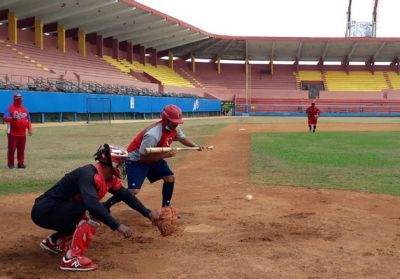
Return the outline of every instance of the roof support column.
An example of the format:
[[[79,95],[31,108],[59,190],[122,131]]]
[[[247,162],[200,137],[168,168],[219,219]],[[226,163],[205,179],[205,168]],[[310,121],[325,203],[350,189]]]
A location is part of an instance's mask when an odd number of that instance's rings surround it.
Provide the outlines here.
[[[97,56],[102,58],[103,56],[103,39],[102,35],[96,35],[96,52]]]
[[[216,60],[217,64],[217,70],[218,74],[221,74],[221,65],[220,60],[221,60],[219,56],[217,58],[217,62]]]
[[[299,71],[299,60],[297,56],[295,59],[294,65],[295,67],[295,72],[298,73]]]
[[[368,68],[369,68],[370,72],[374,75],[375,66],[375,62],[373,56],[371,56],[369,60],[365,63]]]
[[[127,51],[126,49],[127,57],[127,61],[130,63],[134,62],[133,61],[133,53],[132,44],[131,42],[127,42]]]
[[[274,63],[272,59],[270,61],[270,67],[271,77],[274,73]]]
[[[79,30],[78,33],[78,39],[79,53],[83,56],[85,57],[86,55],[86,35],[84,31]]]
[[[59,24],[58,23],[57,30],[57,40],[58,46],[57,44],[59,51],[60,51],[64,53],[66,52],[66,42],[65,29],[63,25]]]
[[[119,60],[119,44],[118,39],[113,39],[112,42],[112,58],[118,60]]]
[[[323,74],[324,70],[324,61],[322,57],[321,56],[317,65],[318,68],[321,74]]]
[[[347,55],[342,62],[342,66],[343,66],[345,71],[346,71],[347,74],[349,74],[349,59]]]
[[[157,51],[156,49],[152,49],[151,54],[151,65],[155,67],[157,67]]]
[[[145,53],[145,47],[143,46],[139,46],[139,57],[140,63],[144,65],[146,64]]]
[[[399,76],[399,69],[400,71],[399,63],[400,59],[396,56],[392,62],[391,62],[390,66],[393,70],[393,67],[395,72],[396,70],[396,72]]]
[[[174,64],[173,55],[172,51],[170,51],[168,52],[169,60],[169,68],[172,70],[174,70]]]
[[[8,12],[8,35],[9,39],[12,43],[17,44],[18,42],[17,22],[17,18],[14,12]]]
[[[196,68],[195,55],[193,54],[191,54],[191,64],[192,72],[195,73]]]
[[[35,19],[35,44],[37,48],[43,49],[43,25],[40,19]]]

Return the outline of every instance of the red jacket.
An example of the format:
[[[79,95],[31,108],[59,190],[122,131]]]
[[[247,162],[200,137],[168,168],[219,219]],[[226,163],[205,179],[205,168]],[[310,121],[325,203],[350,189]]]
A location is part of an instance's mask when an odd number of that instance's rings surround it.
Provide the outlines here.
[[[4,122],[6,122],[8,127],[7,128],[7,133],[8,133],[14,136],[26,136],[26,130],[27,128],[30,133],[32,132],[32,128],[29,113],[26,108],[25,108],[21,105],[19,105],[14,102],[14,104],[8,107],[3,116]]]
[[[311,106],[309,107],[308,107],[306,111],[308,118],[308,119],[312,120],[316,120],[317,116],[318,118],[320,114],[320,110],[316,107]]]

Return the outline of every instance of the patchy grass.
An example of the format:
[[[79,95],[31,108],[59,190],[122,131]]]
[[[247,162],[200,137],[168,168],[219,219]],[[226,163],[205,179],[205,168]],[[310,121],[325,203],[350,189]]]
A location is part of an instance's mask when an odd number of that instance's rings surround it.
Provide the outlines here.
[[[359,190],[395,194],[400,194],[398,183],[400,175],[399,160],[395,157],[399,152],[399,133],[331,133],[319,132],[314,135],[303,133],[284,133],[254,134],[252,150],[253,165],[251,169],[253,182],[274,185],[287,185]],[[77,167],[93,162],[93,153],[102,143],[111,143],[127,146],[136,134],[155,120],[144,122],[138,121],[121,124],[88,124],[50,127],[40,126],[34,129],[34,136],[28,139],[26,154],[27,169],[23,170],[18,169],[10,170],[6,167],[7,142],[4,129],[0,141],[0,194],[42,191],[49,188],[67,172]],[[205,144],[224,127],[233,123],[243,124],[280,123],[305,123],[305,117],[238,117],[236,118],[211,118],[186,120],[182,128],[187,136],[200,144]],[[399,118],[322,118],[320,122],[333,123],[400,123]],[[183,151],[178,157],[168,159],[172,168],[183,161],[188,153]]]
[[[106,143],[113,143],[123,146],[127,146],[137,133],[154,121],[124,124],[93,124],[77,126],[42,127],[34,129],[34,135],[27,140],[26,158],[27,169],[17,169],[9,170],[6,165],[6,151],[7,142],[5,136],[0,137],[0,158],[2,158],[2,162],[0,166],[0,194],[41,191],[49,188],[67,172],[72,170],[77,167],[94,162],[92,156],[100,145]],[[222,128],[233,121],[226,119],[201,119],[196,121],[192,120],[186,121],[182,128],[184,132],[187,136],[200,144],[206,144],[208,140]],[[184,159],[187,153],[183,152],[175,158],[168,159],[172,167]]]
[[[319,132],[315,134],[303,133],[256,133],[252,135],[252,155],[251,178],[252,182],[270,185],[280,185],[303,186],[319,188],[327,188],[342,189],[400,195],[400,187],[399,183],[400,173],[400,161],[398,155],[400,151],[400,132]]]

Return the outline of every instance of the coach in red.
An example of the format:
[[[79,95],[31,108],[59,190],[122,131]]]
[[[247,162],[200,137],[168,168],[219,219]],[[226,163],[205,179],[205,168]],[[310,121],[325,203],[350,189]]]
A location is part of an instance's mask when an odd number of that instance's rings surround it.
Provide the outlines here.
[[[22,95],[18,92],[13,95],[13,104],[8,107],[4,114],[3,118],[5,123],[7,123],[8,147],[8,155],[7,153],[8,166],[9,170],[14,168],[14,154],[17,149],[17,156],[18,168],[26,168],[26,165],[24,163],[24,154],[26,142],[26,130],[28,130],[29,135],[32,136],[32,129],[31,122],[28,110],[22,106]]]
[[[317,124],[317,121],[320,115],[320,110],[315,106],[315,102],[313,101],[310,107],[308,107],[306,111],[308,119],[308,125],[310,134],[311,132],[315,133],[316,128]]]

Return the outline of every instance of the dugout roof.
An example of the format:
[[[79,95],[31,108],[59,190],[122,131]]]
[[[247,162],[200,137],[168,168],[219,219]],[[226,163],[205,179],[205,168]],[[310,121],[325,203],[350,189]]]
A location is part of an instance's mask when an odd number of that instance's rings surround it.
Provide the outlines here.
[[[313,61],[321,60],[329,61],[390,62],[399,60],[395,58],[400,56],[400,38],[314,38],[292,37],[288,38],[280,37],[237,37],[212,34],[132,0],[0,0],[0,12],[11,11],[15,13],[19,22],[26,21],[34,17],[41,20],[46,25],[57,23],[61,24],[68,30],[77,28],[88,34],[96,33],[104,38],[112,37],[122,42],[126,41],[136,45],[140,45],[148,49],[156,49],[160,55],[165,55],[168,50],[172,50],[173,55],[188,59],[192,53],[196,58],[211,59],[243,60],[247,57],[252,60],[294,61],[292,60]],[[0,16],[2,22],[7,20]]]

